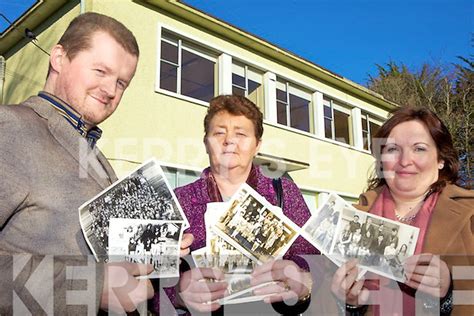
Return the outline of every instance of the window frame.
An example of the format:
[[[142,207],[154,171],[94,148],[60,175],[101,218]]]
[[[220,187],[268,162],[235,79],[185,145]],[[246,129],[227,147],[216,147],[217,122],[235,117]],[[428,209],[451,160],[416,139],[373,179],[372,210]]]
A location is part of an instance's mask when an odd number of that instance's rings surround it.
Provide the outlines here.
[[[366,150],[365,145],[364,143],[362,149],[366,151],[371,152],[372,140],[372,131],[370,125],[370,123],[374,123],[374,124],[379,126],[379,129],[383,124],[383,122],[368,111],[361,111],[361,116],[362,136],[364,141],[364,132],[365,132],[363,124],[363,119],[367,120],[366,121],[367,127],[367,148]]]
[[[244,72],[244,80],[245,86],[241,86],[233,83],[233,74],[240,75],[234,72],[233,68],[231,74],[231,83],[232,91],[234,87],[241,90],[244,90],[244,95],[247,99],[249,95],[249,81],[255,81],[251,79],[249,74],[252,72],[260,77],[260,82],[256,82],[260,84],[259,88],[262,89],[262,94],[264,90],[264,72],[257,68],[250,66],[245,62],[239,60],[231,56],[232,60],[232,66],[239,67],[243,68]],[[259,101],[265,103],[264,96],[262,95],[262,100],[257,99],[256,106],[263,110],[266,104],[259,104],[258,100]]]
[[[182,58],[183,50],[196,55],[202,58],[214,63],[214,67],[213,71],[214,75],[214,91],[213,96],[215,97],[219,92],[217,88],[220,79],[217,73],[217,68],[219,67],[218,58],[221,53],[215,51],[205,45],[198,43],[181,34],[172,31],[168,28],[164,27],[160,27],[159,30],[160,34],[159,39],[157,58],[158,63],[155,90],[161,93],[185,99],[198,104],[208,105],[208,102],[194,97],[182,94]],[[171,91],[161,87],[161,64],[162,62],[173,66],[177,68],[176,72],[176,91]],[[176,47],[178,52],[178,64],[176,64],[163,58],[162,53],[162,42],[165,42]]]
[[[275,104],[277,116],[276,119],[276,124],[301,132],[305,133],[314,134],[313,109],[313,103],[312,94],[315,92],[309,92],[303,87],[297,84],[295,84],[286,79],[277,76],[276,80],[275,93]],[[291,125],[291,101],[290,94],[305,100],[308,101],[308,131],[295,127]],[[278,105],[279,103],[284,105],[286,110],[286,124],[278,123]],[[286,102],[278,99],[278,95],[277,90],[282,90],[278,88],[278,83],[283,84],[285,88]],[[299,95],[291,93],[291,90],[297,90],[302,92],[302,94],[308,94],[308,98],[305,98]]]
[[[331,122],[331,137],[327,137],[326,132],[324,136],[326,139],[330,139],[338,143],[347,145],[353,148],[354,146],[354,137],[351,126],[352,126],[352,117],[353,115],[351,111],[353,107],[345,105],[338,101],[332,98],[328,97],[324,95],[323,98],[323,121],[325,125],[325,119],[329,119]],[[335,116],[334,114],[335,110],[344,114],[348,114],[348,143],[346,143],[336,139],[336,127]],[[331,114],[331,117],[327,117],[324,111],[324,106],[327,106],[324,101],[328,102]],[[324,131],[326,131],[326,126],[324,125]]]

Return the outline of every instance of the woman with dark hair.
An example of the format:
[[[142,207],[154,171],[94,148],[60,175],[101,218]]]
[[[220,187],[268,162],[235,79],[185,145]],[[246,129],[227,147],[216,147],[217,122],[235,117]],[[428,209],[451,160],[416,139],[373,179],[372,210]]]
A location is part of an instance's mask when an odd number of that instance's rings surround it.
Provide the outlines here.
[[[452,268],[457,265],[470,266],[474,265],[474,192],[457,186],[459,164],[450,133],[441,120],[430,110],[405,107],[396,110],[375,135],[377,147],[373,146],[372,151],[376,160],[376,168],[374,176],[369,181],[369,191],[361,195],[357,208],[402,223],[418,227],[420,232],[415,251],[415,255],[406,259],[403,265],[408,281],[391,290],[403,292],[400,300],[381,295],[380,301],[376,303],[384,306],[384,313],[411,315],[415,313],[415,291],[419,300],[421,296],[423,307],[442,314],[472,315],[474,311],[473,305],[453,305],[453,289],[463,289],[466,281],[457,280],[454,284],[452,278]],[[347,312],[364,314],[368,307],[364,304],[369,298],[370,281],[356,280],[357,272],[357,261],[349,261],[336,272],[332,282],[332,291],[339,298],[338,305],[345,309],[341,301],[345,301]],[[379,314],[382,307],[373,305],[369,311],[374,314]],[[380,282],[384,288],[390,288],[389,281]],[[392,293],[388,289],[385,294]]]
[[[195,238],[190,250],[194,250],[204,247],[206,243],[206,235],[204,219],[207,204],[213,202],[221,202],[229,200],[242,184],[247,183],[273,205],[278,205],[278,198],[271,179],[263,175],[259,167],[253,164],[253,159],[261,146],[263,131],[263,116],[257,106],[245,97],[234,95],[222,95],[212,99],[204,120],[204,145],[209,156],[210,166],[203,171],[200,178],[192,183],[176,189],[176,195],[190,223],[189,233],[193,234]],[[308,307],[311,288],[311,276],[304,261],[296,256],[300,254],[316,254],[317,250],[300,236],[291,246],[284,259],[266,263],[254,269],[251,282],[255,285],[273,280],[277,283],[259,288],[255,295],[272,295],[265,300],[273,303],[278,312],[295,314],[303,312]],[[178,293],[175,297],[175,306],[188,308],[193,311],[208,312],[219,310],[221,306],[216,301],[224,296],[227,285],[223,280],[223,273],[215,269],[203,269],[195,268],[182,273],[176,289]],[[282,187],[283,213],[297,225],[301,226],[310,218],[310,213],[298,188],[291,180],[282,177],[281,182]],[[285,305],[282,301],[290,298],[296,299],[298,303],[291,307]],[[223,282],[209,282],[210,279]],[[238,307],[242,314],[242,306]],[[272,244],[278,241],[273,239]]]
[[[402,263],[407,256],[407,252],[408,248],[407,244],[402,244],[398,250],[396,255],[398,263]]]

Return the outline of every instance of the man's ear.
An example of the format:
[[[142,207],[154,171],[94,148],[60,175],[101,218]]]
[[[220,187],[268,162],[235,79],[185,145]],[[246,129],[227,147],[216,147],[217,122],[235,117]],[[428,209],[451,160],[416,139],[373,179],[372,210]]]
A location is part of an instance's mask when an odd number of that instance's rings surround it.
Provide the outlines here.
[[[65,62],[67,58],[68,58],[64,49],[59,43],[52,48],[50,58],[50,63],[51,67],[55,72],[60,73]]]

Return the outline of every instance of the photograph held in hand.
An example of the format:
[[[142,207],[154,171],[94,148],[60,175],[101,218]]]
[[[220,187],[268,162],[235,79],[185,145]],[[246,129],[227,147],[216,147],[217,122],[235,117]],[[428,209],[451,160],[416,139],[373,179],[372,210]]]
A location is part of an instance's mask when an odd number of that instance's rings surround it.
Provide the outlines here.
[[[299,235],[299,228],[282,213],[280,209],[272,205],[246,184],[242,184],[240,188],[230,201],[230,208],[223,213],[213,228],[215,232],[225,240],[251,259],[261,264],[270,260],[282,257],[294,241]]]

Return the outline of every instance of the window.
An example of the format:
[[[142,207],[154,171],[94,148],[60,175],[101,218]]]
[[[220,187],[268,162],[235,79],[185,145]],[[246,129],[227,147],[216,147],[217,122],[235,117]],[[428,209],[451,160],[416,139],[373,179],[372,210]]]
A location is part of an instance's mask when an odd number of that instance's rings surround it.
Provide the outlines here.
[[[162,37],[161,46],[160,73],[160,88],[169,91],[204,101],[208,103],[215,94],[215,86],[216,60],[211,54],[204,49],[187,42],[173,35],[164,33]]]
[[[277,122],[280,124],[292,127],[303,131],[310,132],[310,111],[311,97],[310,93],[304,91],[294,86],[287,82],[277,81],[276,84]]]
[[[193,182],[199,178],[200,176],[200,172],[193,171],[182,169],[178,169],[176,168],[163,166],[163,171],[171,187],[174,189],[178,187],[186,185]]]
[[[348,144],[352,144],[351,137],[351,121],[350,110],[342,106],[337,104],[333,100],[325,99],[323,100],[324,112],[325,137],[331,139]]]
[[[264,107],[263,104],[264,101],[263,96],[263,75],[256,70],[246,65],[236,62],[232,66],[232,93],[237,95],[241,95],[246,97],[256,104],[262,111]]]
[[[367,113],[366,112],[362,112],[362,117],[361,115],[362,123],[362,130],[364,146],[364,149],[369,150],[370,150],[373,140],[374,135],[376,134],[382,124],[378,121],[376,120]]]

